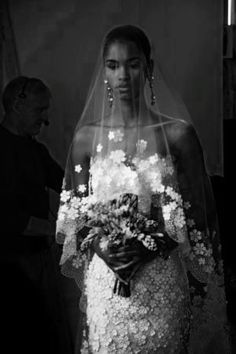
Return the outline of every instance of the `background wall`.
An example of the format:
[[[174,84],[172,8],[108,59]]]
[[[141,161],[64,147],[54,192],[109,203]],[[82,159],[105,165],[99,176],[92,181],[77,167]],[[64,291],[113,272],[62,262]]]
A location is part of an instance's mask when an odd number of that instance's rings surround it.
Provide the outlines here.
[[[104,0],[97,1],[87,0],[33,0],[10,0],[9,5],[13,28],[16,38],[16,44],[22,73],[31,76],[38,76],[47,82],[53,92],[53,104],[51,110],[51,126],[44,131],[40,138],[46,142],[54,156],[64,165],[68,148],[75,125],[80,115],[85,100],[88,87],[96,61],[103,36],[112,26],[123,23],[140,24],[147,32],[152,40],[157,55],[166,78],[181,95],[189,110],[199,134],[211,168],[215,173],[220,173],[219,165],[222,155],[221,135],[222,115],[222,87],[221,83],[222,71],[222,35],[222,8],[220,0]]]

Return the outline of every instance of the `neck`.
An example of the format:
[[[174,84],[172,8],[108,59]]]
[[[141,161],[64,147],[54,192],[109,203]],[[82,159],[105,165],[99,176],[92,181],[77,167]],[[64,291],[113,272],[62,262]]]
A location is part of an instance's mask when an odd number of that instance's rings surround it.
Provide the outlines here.
[[[18,125],[19,119],[20,118],[15,116],[17,115],[13,112],[10,112],[5,114],[3,119],[1,123],[2,126],[10,132],[16,135],[22,136],[26,136],[19,123]]]
[[[145,112],[147,108],[144,97],[139,98],[134,101],[123,100],[119,100],[117,105],[116,101],[117,102],[115,99],[114,101],[114,105],[112,109],[113,111],[113,116],[122,117],[124,124],[128,126],[132,126],[133,124],[137,124],[137,120],[139,121],[138,123],[142,125],[142,120],[145,116]]]

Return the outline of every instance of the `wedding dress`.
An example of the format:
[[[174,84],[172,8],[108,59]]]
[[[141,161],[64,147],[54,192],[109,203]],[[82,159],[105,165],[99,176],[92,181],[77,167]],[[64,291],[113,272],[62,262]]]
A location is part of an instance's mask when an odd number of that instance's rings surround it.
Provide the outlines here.
[[[224,286],[223,267],[221,258],[220,243],[214,200],[205,167],[202,149],[184,105],[171,95],[159,71],[154,73],[158,83],[148,82],[141,52],[139,64],[129,65],[130,58],[125,62],[133,75],[140,74],[138,82],[139,88],[134,87],[135,100],[130,100],[130,115],[125,113],[123,99],[128,89],[112,90],[108,85],[108,80],[104,80],[104,62],[101,55],[96,73],[90,89],[84,110],[76,128],[68,157],[57,223],[57,241],[64,245],[60,264],[64,275],[74,278],[80,290],[80,314],[77,339],[76,353],[123,354],[133,353],[182,354],[230,354]],[[125,297],[115,291],[117,275],[92,248],[83,249],[84,241],[103,235],[105,249],[109,241],[120,235],[126,239],[136,238],[146,247],[150,246],[154,234],[160,245],[162,235],[150,229],[156,223],[162,226],[168,240],[176,243],[176,247],[170,251],[167,258],[160,253],[140,267],[130,281],[130,296]],[[136,220],[130,228],[126,214],[131,214],[130,206],[120,204],[118,210],[112,207],[128,196],[134,196],[137,203]],[[114,75],[116,68],[123,65],[123,59],[111,58],[108,70]],[[153,106],[153,90],[158,91],[157,104]],[[119,233],[111,218],[118,224]]]
[[[150,131],[161,127],[144,127],[142,138],[130,146],[136,146],[136,153],[132,151],[132,160],[130,160],[131,152],[124,152],[124,133],[122,129],[106,129],[102,140],[105,145],[97,144],[97,155],[91,159],[89,183],[90,193],[96,202],[113,200],[126,192],[138,195],[139,211],[151,218],[150,213],[153,204],[161,207],[168,235],[178,243],[178,247],[171,252],[168,259],[158,257],[147,263],[139,270],[131,281],[131,296],[126,298],[114,293],[115,274],[97,254],[86,257],[74,246],[77,242],[75,235],[83,225],[83,221],[73,218],[77,202],[69,192],[64,190],[58,220],[58,234],[67,235],[63,255],[64,273],[75,278],[82,291],[81,302],[81,318],[85,319],[81,326],[82,348],[80,353],[226,353],[228,343],[225,310],[225,303],[222,273],[215,273],[216,262],[212,255],[217,242],[213,235],[216,230],[208,230],[208,234],[198,229],[199,211],[196,213],[198,202],[184,184],[185,200],[180,194],[181,186],[176,185],[176,170],[179,166],[178,156],[162,156],[153,150],[154,144],[150,144],[151,151],[145,138],[150,137]],[[81,165],[76,164],[77,175],[83,174]],[[107,151],[106,142],[110,136],[113,143]],[[77,187],[82,191],[84,184],[80,183]],[[166,126],[173,124],[173,121],[166,121]],[[179,125],[186,125],[182,121]],[[131,135],[128,140],[132,140]]]

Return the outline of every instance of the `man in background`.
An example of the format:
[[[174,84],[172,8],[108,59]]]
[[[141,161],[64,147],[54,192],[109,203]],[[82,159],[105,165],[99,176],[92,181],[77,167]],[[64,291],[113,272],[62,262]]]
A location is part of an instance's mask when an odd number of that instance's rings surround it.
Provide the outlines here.
[[[58,323],[63,316],[59,315],[59,307],[57,283],[50,250],[50,238],[42,233],[42,230],[32,227],[32,220],[47,220],[50,212],[49,199],[49,189],[53,189],[56,193],[60,193],[64,172],[57,162],[51,157],[46,147],[35,139],[43,125],[49,125],[48,111],[50,104],[51,94],[49,89],[40,79],[20,76],[8,83],[3,93],[2,101],[5,114],[0,126],[0,244],[1,304],[2,308],[1,315],[2,340],[7,344],[7,353],[23,352],[27,353],[58,353],[69,354],[70,352],[65,342],[66,334],[62,323]],[[59,331],[64,332],[64,339],[60,337]]]

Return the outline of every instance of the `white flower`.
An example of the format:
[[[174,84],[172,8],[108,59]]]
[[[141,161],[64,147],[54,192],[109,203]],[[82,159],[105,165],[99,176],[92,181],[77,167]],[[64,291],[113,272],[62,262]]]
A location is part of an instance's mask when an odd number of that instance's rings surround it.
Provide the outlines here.
[[[109,131],[109,132],[108,136],[109,140],[113,140],[115,136],[115,135],[114,131]]]
[[[71,200],[71,207],[76,208],[78,208],[80,204],[80,198],[76,197],[73,197]]]
[[[138,140],[138,141],[136,145],[137,151],[137,153],[141,153],[142,154],[146,149],[147,145],[147,141],[146,141],[142,139]]]
[[[198,263],[199,261],[199,265],[204,265],[205,263],[205,259],[203,258],[199,258]]]
[[[157,153],[149,157],[149,161],[151,165],[154,165],[159,159],[158,155],[157,154]]]
[[[77,218],[78,214],[77,209],[76,209],[72,207],[69,209],[68,208],[68,213],[67,213],[69,218],[73,220],[75,220]]]
[[[185,209],[189,209],[191,206],[190,202],[184,202],[184,207]]]
[[[117,142],[119,142],[123,140],[124,133],[123,133],[119,130],[118,129],[115,133],[114,141]]]
[[[186,224],[187,222],[187,226],[191,227],[190,228],[194,226],[195,226],[195,221],[192,219],[187,219]]]
[[[102,151],[103,147],[101,144],[98,144],[96,150],[98,153]]]
[[[82,193],[84,193],[86,191],[86,187],[87,188],[85,184],[80,184],[78,187],[78,191]]]
[[[71,195],[71,191],[69,191],[63,190],[61,194],[60,193],[60,197],[61,201],[65,203],[66,202],[70,199]]]
[[[137,160],[138,165],[137,166],[138,170],[141,172],[142,172],[148,169],[150,166],[149,162],[146,160],[141,160],[140,159],[139,164]]]
[[[58,212],[58,220],[62,221],[63,220],[65,219],[66,215],[67,214],[69,209],[68,210],[68,205],[66,204],[62,205],[61,205]]]
[[[108,135],[109,140],[114,140],[115,142],[119,142],[123,140],[124,133],[120,131],[122,130],[118,129],[116,130],[110,131]]]
[[[111,151],[110,155],[110,159],[114,160],[112,161],[118,164],[125,161],[125,154],[123,150],[114,150],[116,151]]]
[[[169,220],[170,218],[171,211],[172,209],[170,205],[168,204],[169,205],[164,205],[162,208],[163,216],[164,220]]]
[[[196,254],[200,255],[204,255],[206,250],[206,249],[203,243],[198,243],[193,247],[193,251],[194,250]]]
[[[194,229],[194,230],[190,232],[190,239],[195,242],[197,242],[201,240],[202,238],[202,233],[196,229]]]
[[[79,164],[75,166],[75,170],[78,174],[79,173],[82,171],[82,168],[80,164]]]

